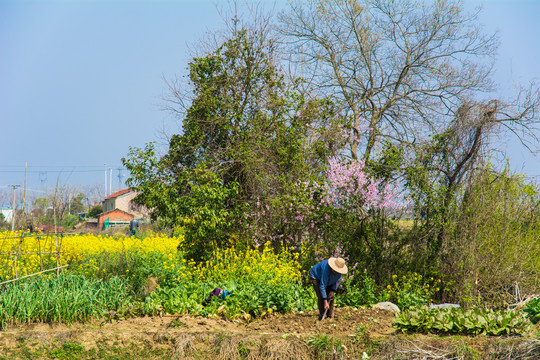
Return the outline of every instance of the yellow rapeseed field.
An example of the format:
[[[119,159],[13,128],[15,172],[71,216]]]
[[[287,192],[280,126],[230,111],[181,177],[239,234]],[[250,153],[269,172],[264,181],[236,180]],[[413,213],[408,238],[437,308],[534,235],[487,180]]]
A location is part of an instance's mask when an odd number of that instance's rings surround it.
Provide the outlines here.
[[[83,260],[90,255],[102,253],[119,253],[133,251],[148,252],[155,252],[172,256],[176,254],[181,238],[177,237],[169,237],[157,234],[140,239],[133,237],[113,237],[104,235],[84,234],[57,236],[53,235],[25,236],[20,233],[6,231],[0,233],[0,279],[9,279],[16,275],[21,276],[34,273],[55,267],[57,263],[62,265]]]
[[[279,254],[275,254],[268,242],[264,247],[262,253],[257,249],[251,249],[244,252],[238,252],[231,248],[227,249],[215,249],[213,256],[214,260],[204,262],[197,264],[191,261],[188,263],[193,275],[201,281],[205,281],[212,280],[217,282],[221,282],[229,280],[241,280],[247,278],[251,281],[267,283],[273,285],[283,285],[292,282],[300,281],[301,275],[301,268],[297,261],[299,254],[291,254],[287,252],[283,252]]]
[[[282,286],[299,281],[301,277],[301,269],[298,263],[298,254],[292,254],[285,251],[276,255],[269,244],[265,245],[262,252],[258,249],[250,249],[238,252],[234,249],[216,249],[211,260],[204,262],[184,261],[177,249],[183,238],[154,234],[141,239],[133,237],[124,237],[88,234],[58,235],[34,235],[30,236],[11,232],[0,232],[0,282],[54,268],[71,263],[70,269],[91,277],[104,277],[110,269],[100,262],[104,258],[94,255],[119,255],[127,260],[131,258],[126,255],[134,254],[148,266],[153,268],[160,279],[167,277],[169,281],[182,281],[193,278],[203,282],[210,281],[246,280],[278,286]],[[126,268],[124,276],[135,277]]]

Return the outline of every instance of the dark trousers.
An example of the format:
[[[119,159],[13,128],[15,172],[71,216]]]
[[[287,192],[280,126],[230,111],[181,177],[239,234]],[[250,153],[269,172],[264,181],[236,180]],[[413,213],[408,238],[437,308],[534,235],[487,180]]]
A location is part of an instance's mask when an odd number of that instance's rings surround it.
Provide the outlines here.
[[[324,303],[320,290],[320,282],[315,279],[311,279],[314,289],[318,298],[319,320],[321,320],[325,312]],[[334,292],[328,286],[326,289],[327,296],[327,300],[329,304],[329,308],[326,312],[326,318],[333,318],[334,308]]]

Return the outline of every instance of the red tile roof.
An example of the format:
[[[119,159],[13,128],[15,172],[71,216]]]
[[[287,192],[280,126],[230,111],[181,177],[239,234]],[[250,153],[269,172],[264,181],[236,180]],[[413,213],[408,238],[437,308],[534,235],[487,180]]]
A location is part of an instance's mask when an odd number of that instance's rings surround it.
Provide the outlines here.
[[[118,197],[130,192],[132,190],[129,188],[125,188],[127,189],[123,189],[111,194],[104,199],[110,199]]]

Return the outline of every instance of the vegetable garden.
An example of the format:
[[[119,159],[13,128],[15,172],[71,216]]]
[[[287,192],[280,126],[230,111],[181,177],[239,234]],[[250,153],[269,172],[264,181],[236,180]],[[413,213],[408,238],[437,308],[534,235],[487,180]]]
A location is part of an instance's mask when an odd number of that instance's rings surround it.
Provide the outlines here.
[[[4,332],[20,326],[41,323],[74,325],[102,321],[110,322],[151,316],[155,318],[173,316],[170,327],[182,327],[182,318],[221,319],[257,329],[256,324],[276,318],[275,329],[282,329],[285,336],[297,326],[315,326],[316,297],[312,289],[304,284],[305,271],[300,264],[301,252],[283,250],[277,254],[267,245],[245,250],[216,249],[211,260],[200,262],[185,259],[181,250],[183,240],[182,236],[149,235],[143,238],[86,234],[61,236],[61,250],[53,236],[26,237],[19,233],[3,232],[1,238],[3,254],[0,282],[13,280],[14,270],[22,280],[3,283],[0,294],[0,324]],[[345,278],[346,293],[337,296],[339,317],[335,324],[352,323],[354,328],[349,330],[348,342],[336,335],[330,323],[318,325],[305,340],[305,345],[310,349],[329,358],[338,352],[342,358],[348,358],[342,349],[355,344],[357,352],[376,357],[382,343],[370,339],[368,328],[383,320],[367,316],[362,322],[355,321],[363,309],[369,309],[376,301],[391,300],[401,305],[403,311],[394,318],[393,326],[398,333],[416,333],[442,335],[519,335],[526,337],[531,335],[540,313],[536,300],[526,307],[514,310],[501,310],[450,308],[430,309],[426,306],[431,302],[440,280],[411,273],[400,277],[394,275],[392,283],[378,289],[368,277],[351,285]],[[215,287],[231,290],[232,294],[224,301],[214,297],[205,307],[204,300]],[[311,314],[306,325],[300,317],[292,321],[292,327],[286,327],[287,317],[299,314]],[[26,278],[48,268],[57,268],[59,263],[62,268],[57,272],[47,272]]]

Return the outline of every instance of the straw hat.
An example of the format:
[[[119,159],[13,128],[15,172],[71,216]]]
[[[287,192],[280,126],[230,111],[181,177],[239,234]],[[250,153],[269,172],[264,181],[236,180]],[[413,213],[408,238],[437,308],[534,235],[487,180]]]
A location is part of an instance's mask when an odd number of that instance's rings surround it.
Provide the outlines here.
[[[337,258],[332,257],[328,259],[328,263],[332,270],[333,270],[338,273],[342,274],[346,274],[348,271],[346,264],[344,259],[339,257]]]

